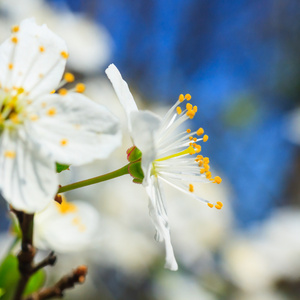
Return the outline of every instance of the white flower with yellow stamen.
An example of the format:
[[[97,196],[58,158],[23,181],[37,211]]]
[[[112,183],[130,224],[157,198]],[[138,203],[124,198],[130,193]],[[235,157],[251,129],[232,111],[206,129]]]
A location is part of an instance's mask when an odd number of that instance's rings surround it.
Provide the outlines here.
[[[90,247],[94,241],[96,235],[99,230],[99,215],[93,207],[87,203],[82,201],[67,202],[63,195],[61,204],[53,201],[42,211],[36,214],[35,213],[34,226],[34,244],[38,249],[47,250],[53,250],[60,253],[65,253],[81,251]]]
[[[194,117],[197,111],[197,107],[187,102],[185,109],[180,108],[185,100],[189,101],[192,97],[188,94],[185,96],[181,95],[175,105],[170,109],[162,120],[154,114],[148,111],[139,111],[131,94],[127,84],[122,78],[117,68],[112,64],[106,69],[106,73],[112,84],[119,99],[127,114],[129,130],[134,144],[142,153],[141,163],[144,174],[143,184],[150,199],[149,204],[149,209],[151,218],[156,228],[156,241],[165,241],[166,253],[166,267],[172,270],[177,270],[178,266],[174,255],[170,237],[168,219],[165,207],[160,180],[164,181],[185,193],[189,194],[195,198],[204,202],[213,207],[212,203],[197,196],[194,192],[194,184],[186,182],[208,182],[221,183],[221,178],[217,176],[212,178],[209,169],[209,159],[198,154],[196,158],[193,155],[201,152],[201,146],[196,143],[200,141],[206,142],[209,139],[202,128],[192,133],[190,129],[178,134],[176,130],[184,122]],[[215,206],[218,210],[222,208],[222,203],[218,202]]]
[[[106,108],[95,103],[76,91],[82,91],[82,86],[77,86],[73,92],[58,94],[53,93],[54,89],[58,86],[62,76],[68,56],[67,48],[64,41],[48,29],[46,25],[38,26],[33,19],[27,19],[18,26],[12,27],[12,37],[0,44],[0,191],[5,199],[16,209],[31,213],[38,211],[46,207],[56,193],[58,186],[55,163],[79,165],[86,163],[98,158],[105,158],[120,142],[117,120]],[[70,75],[63,82],[70,81]]]

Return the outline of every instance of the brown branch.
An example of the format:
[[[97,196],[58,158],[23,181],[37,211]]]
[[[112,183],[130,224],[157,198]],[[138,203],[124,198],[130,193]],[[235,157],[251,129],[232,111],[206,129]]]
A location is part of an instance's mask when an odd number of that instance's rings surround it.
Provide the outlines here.
[[[62,298],[64,290],[71,288],[73,288],[75,284],[82,283],[84,282],[87,274],[87,267],[83,265],[78,267],[69,274],[64,276],[53,286],[48,288],[44,288],[37,292],[36,292],[29,296],[24,299],[25,300],[36,300],[49,299],[53,297]]]
[[[57,256],[54,254],[54,251],[51,251],[48,256],[39,263],[32,268],[31,273],[32,274],[45,267],[49,265],[52,266],[55,264]]]
[[[23,292],[30,277],[32,273],[32,269],[33,261],[36,251],[32,244],[33,234],[33,222],[34,214],[27,214],[23,212],[19,211],[13,210],[17,217],[19,221],[20,226],[22,233],[22,237],[21,250],[18,255],[19,270],[21,277],[18,284],[15,295],[14,300],[21,300]]]

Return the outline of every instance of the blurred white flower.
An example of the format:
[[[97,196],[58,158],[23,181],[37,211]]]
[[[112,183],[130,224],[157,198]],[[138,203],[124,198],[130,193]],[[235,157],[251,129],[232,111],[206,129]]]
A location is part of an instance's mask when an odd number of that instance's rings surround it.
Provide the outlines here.
[[[209,158],[198,155],[196,159],[190,155],[201,152],[201,146],[195,143],[199,141],[207,142],[208,136],[206,135],[202,136],[205,131],[201,128],[194,132],[189,129],[176,135],[176,130],[183,122],[193,118],[197,111],[197,107],[187,103],[186,108],[183,112],[180,106],[184,100],[190,101],[191,96],[187,94],[186,96],[180,95],[179,99],[162,120],[156,115],[148,111],[139,111],[129,90],[127,83],[123,80],[119,71],[112,63],[106,70],[106,73],[111,82],[120,101],[127,115],[129,131],[135,145],[142,153],[142,158],[141,163],[144,174],[143,184],[145,187],[149,197],[149,210],[151,218],[156,228],[156,240],[161,242],[165,240],[166,254],[166,263],[165,267],[176,271],[178,267],[174,255],[170,237],[168,219],[165,207],[163,193],[160,180],[164,181],[183,192],[189,194],[198,200],[208,203],[210,207],[215,206],[208,201],[201,198],[194,193],[194,187],[191,183],[187,184],[186,182],[209,182],[220,183],[222,179],[218,176],[212,178],[209,169]],[[221,209],[223,204],[218,201],[216,208]],[[127,155],[131,155],[130,149]]]
[[[34,225],[34,245],[39,249],[48,250],[52,250],[59,253],[63,253],[78,252],[92,247],[100,229],[100,223],[99,216],[94,207],[83,201],[78,201],[68,202],[63,196],[61,205],[53,200],[45,210],[35,214]]]
[[[55,162],[78,165],[86,163],[98,158],[106,158],[120,142],[117,119],[105,108],[91,101],[86,97],[78,93],[71,92],[63,95],[55,94],[50,94],[58,85],[61,79],[68,56],[67,49],[64,41],[48,29],[46,25],[38,26],[33,19],[27,19],[18,26],[12,27],[12,36],[0,45],[0,153],[0,189],[3,196],[15,209],[33,212],[43,209],[54,196],[57,190],[58,182],[55,167]]]
[[[111,54],[112,40],[108,32],[103,26],[99,25],[92,21],[86,16],[77,13],[73,13],[65,6],[60,5],[59,9],[52,8],[45,0],[22,0],[22,6],[18,0],[2,0],[0,3],[0,12],[2,12],[0,20],[0,38],[7,35],[6,29],[8,25],[18,24],[23,19],[34,16],[38,22],[45,23],[55,32],[65,40],[69,50],[70,54],[68,65],[73,71],[85,73],[93,73],[97,72],[107,64]]]

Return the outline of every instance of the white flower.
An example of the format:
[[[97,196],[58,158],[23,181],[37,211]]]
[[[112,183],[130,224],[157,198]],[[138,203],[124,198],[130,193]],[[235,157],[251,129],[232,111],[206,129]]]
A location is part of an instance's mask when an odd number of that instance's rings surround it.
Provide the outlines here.
[[[34,225],[34,244],[38,249],[49,250],[53,250],[60,253],[64,253],[77,252],[89,248],[92,244],[99,229],[99,215],[93,207],[87,203],[82,201],[67,202],[63,196],[61,205],[53,200],[47,207],[47,208],[40,212],[35,214]]]
[[[56,193],[58,186],[55,163],[79,165],[89,162],[95,159],[107,157],[110,152],[120,143],[117,120],[106,108],[91,101],[81,94],[64,90],[60,95],[51,93],[58,85],[61,79],[68,56],[67,49],[64,41],[48,29],[46,25],[38,26],[33,19],[27,19],[18,26],[12,27],[12,37],[6,40],[0,47],[0,190],[4,198],[16,209],[28,212],[36,212],[46,207]],[[83,85],[79,85],[76,90],[83,90]]]
[[[206,135],[200,138],[204,132],[202,128],[192,133],[190,129],[179,134],[175,131],[181,124],[189,119],[193,118],[197,111],[197,107],[187,103],[186,108],[183,112],[180,106],[184,100],[190,100],[191,96],[187,94],[186,96],[180,95],[179,99],[171,109],[167,113],[163,120],[154,114],[148,111],[138,111],[137,107],[126,82],[122,78],[117,68],[112,64],[106,69],[106,73],[112,84],[119,99],[127,114],[129,130],[134,144],[142,153],[142,159],[141,163],[144,174],[143,184],[150,199],[149,204],[149,210],[151,218],[156,228],[156,241],[165,241],[166,253],[166,263],[165,267],[176,271],[178,267],[174,255],[170,237],[167,213],[165,208],[161,184],[161,180],[190,195],[197,199],[206,202],[211,208],[214,205],[194,194],[194,188],[192,184],[188,184],[184,181],[193,182],[212,182],[221,183],[221,177],[211,178],[211,174],[209,171],[209,159],[200,155],[195,158],[190,155],[201,152],[201,146],[195,143],[199,141],[207,142],[208,136]],[[223,203],[217,202],[216,208],[221,209]]]

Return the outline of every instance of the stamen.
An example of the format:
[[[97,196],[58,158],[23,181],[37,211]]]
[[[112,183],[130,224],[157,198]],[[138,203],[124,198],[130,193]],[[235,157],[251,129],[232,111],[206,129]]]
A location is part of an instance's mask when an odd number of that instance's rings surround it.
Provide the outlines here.
[[[189,184],[189,190],[190,192],[194,192],[194,186],[191,184]]]
[[[190,110],[192,110],[192,104],[191,103],[187,103],[186,105],[186,109],[189,111]]]
[[[47,113],[49,117],[50,115],[51,117],[55,115],[56,113],[56,108],[50,108]]]
[[[60,53],[63,58],[66,59],[70,56],[69,55],[66,51],[63,51]]]
[[[66,146],[68,144],[68,140],[66,139],[62,139],[60,142],[61,146]]]
[[[207,164],[210,162],[208,157],[204,157],[203,160],[204,163]]]
[[[12,70],[13,68],[13,64],[11,62],[8,66],[9,70]]]
[[[19,31],[19,27],[20,26],[16,25],[12,27],[11,30],[14,34],[15,33]]]
[[[176,110],[179,116],[182,112],[182,109],[179,107],[177,107]]]
[[[8,158],[15,158],[16,154],[14,151],[5,151],[4,156]]]
[[[182,94],[180,94],[179,99],[178,98],[179,102],[183,102],[185,99],[184,95]]]
[[[65,81],[69,83],[73,82],[75,79],[74,75],[71,73],[65,73],[64,78]]]
[[[204,129],[203,128],[199,128],[196,133],[197,133],[198,136],[200,136],[204,133]]]
[[[204,135],[203,138],[203,142],[207,142],[208,138],[209,138],[208,135]]]
[[[58,91],[58,95],[59,94],[63,96],[67,94],[68,92],[68,90],[64,88],[62,88]]]
[[[214,182],[218,184],[220,184],[222,181],[221,177],[217,176],[214,177]]]
[[[186,132],[189,133],[191,132],[191,129],[187,129]]]
[[[213,208],[214,205],[211,203],[206,204],[211,208]]]
[[[186,94],[185,97],[185,98],[188,102],[191,98],[191,95],[190,94]]]
[[[42,46],[41,47],[40,45],[39,50],[42,54],[45,50],[46,49]]]
[[[76,92],[81,93],[83,93],[85,90],[85,85],[82,83],[78,83],[75,88]]]
[[[16,44],[18,42],[18,38],[14,36],[14,37],[11,38],[11,41]]]

